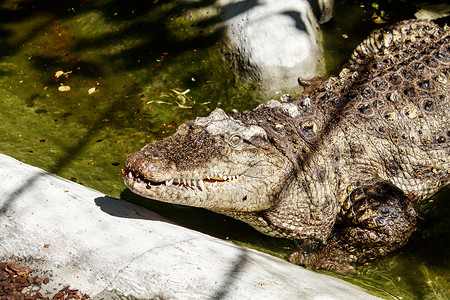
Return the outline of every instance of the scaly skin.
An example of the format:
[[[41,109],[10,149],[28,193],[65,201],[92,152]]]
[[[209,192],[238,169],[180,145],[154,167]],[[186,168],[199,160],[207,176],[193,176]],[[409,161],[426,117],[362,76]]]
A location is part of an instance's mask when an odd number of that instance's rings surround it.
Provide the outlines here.
[[[145,197],[166,202],[201,207],[244,221],[267,235],[298,240],[303,246],[289,258],[292,262],[345,274],[355,271],[351,264],[374,258],[404,245],[414,230],[417,216],[411,204],[430,196],[449,182],[450,30],[426,21],[404,21],[372,34],[354,52],[351,59],[337,77],[330,77],[324,84],[299,98],[280,103],[272,100],[254,110],[227,115],[219,108],[207,116],[183,124],[172,137],[147,145],[143,149],[127,156],[125,183],[132,191]]]

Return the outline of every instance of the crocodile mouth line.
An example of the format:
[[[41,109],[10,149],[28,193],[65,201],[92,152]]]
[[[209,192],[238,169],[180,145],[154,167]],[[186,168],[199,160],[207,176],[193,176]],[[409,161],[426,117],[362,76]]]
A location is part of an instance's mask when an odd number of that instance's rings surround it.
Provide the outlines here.
[[[227,184],[235,183],[242,175],[224,175],[224,173],[213,173],[209,175],[203,179],[181,178],[172,178],[168,180],[159,182],[152,181],[146,178],[141,174],[137,173],[132,170],[122,169],[122,173],[129,179],[126,180],[131,180],[141,185],[147,189],[163,189],[169,187],[177,189],[182,189],[202,191],[210,191]]]

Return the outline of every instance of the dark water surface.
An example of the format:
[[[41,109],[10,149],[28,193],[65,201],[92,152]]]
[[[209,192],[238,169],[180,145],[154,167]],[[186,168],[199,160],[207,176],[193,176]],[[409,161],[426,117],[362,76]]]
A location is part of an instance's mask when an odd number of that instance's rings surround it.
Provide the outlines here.
[[[171,205],[140,198],[130,193],[123,185],[121,169],[126,155],[141,148],[144,144],[169,136],[182,123],[197,116],[204,116],[218,106],[229,112],[233,107],[239,110],[250,109],[270,99],[271,95],[263,95],[255,85],[244,82],[234,72],[223,50],[221,39],[223,28],[219,21],[220,10],[213,8],[214,1],[199,1],[195,2],[171,1],[106,0],[100,1],[10,1],[0,1],[0,130],[0,152],[115,197],[119,197],[145,206],[184,226],[261,250],[285,258],[294,246],[290,241],[270,238],[256,232],[247,225],[204,210]],[[448,216],[450,200],[448,190],[420,206],[421,218],[419,228],[407,246],[390,255],[358,268],[360,275],[344,278],[386,298],[399,299],[446,299],[450,297],[448,282],[450,278],[449,227]],[[337,3],[336,18],[323,26],[328,67],[332,72],[342,64],[357,44],[372,30],[381,26],[367,20],[374,11],[353,3]]]

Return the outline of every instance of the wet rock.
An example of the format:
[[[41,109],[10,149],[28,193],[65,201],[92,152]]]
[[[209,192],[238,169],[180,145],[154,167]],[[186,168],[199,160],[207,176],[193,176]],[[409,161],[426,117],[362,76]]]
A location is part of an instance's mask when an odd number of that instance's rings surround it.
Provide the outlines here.
[[[235,67],[248,79],[258,83],[264,88],[272,90],[274,89],[298,87],[297,78],[301,77],[307,79],[323,74],[324,64],[321,57],[320,34],[318,27],[318,22],[311,6],[311,2],[323,11],[322,22],[331,18],[330,9],[334,1],[326,0],[315,1],[297,0],[290,0],[282,1],[274,0],[256,1],[220,0],[219,4],[224,12],[224,18],[227,30],[228,44]]]

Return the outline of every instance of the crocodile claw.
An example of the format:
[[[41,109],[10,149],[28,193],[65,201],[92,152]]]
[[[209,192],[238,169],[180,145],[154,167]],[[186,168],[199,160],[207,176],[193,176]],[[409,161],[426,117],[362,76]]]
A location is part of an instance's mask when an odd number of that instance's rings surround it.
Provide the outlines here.
[[[343,261],[341,256],[340,261],[332,260],[329,256],[329,252],[325,247],[320,250],[312,253],[307,254],[300,250],[292,253],[289,258],[289,261],[295,264],[333,272],[342,275],[346,275],[351,274],[355,275],[359,272],[348,262]],[[339,253],[343,255],[349,256],[348,254],[344,253]],[[352,260],[350,256],[348,260]],[[332,254],[336,255],[337,253]]]

